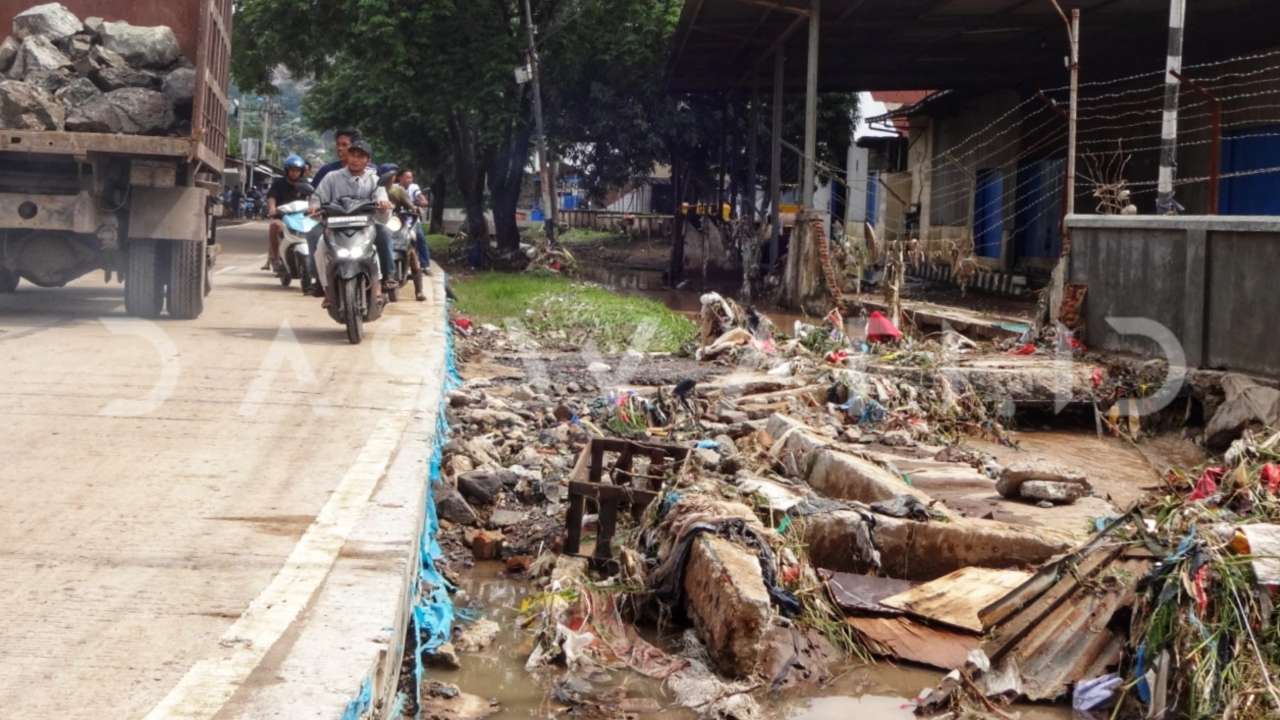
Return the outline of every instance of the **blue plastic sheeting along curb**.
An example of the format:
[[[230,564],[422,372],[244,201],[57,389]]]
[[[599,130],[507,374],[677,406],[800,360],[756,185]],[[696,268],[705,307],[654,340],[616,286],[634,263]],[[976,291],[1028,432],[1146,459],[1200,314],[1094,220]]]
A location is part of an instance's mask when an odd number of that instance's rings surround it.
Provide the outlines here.
[[[412,598],[411,621],[416,643],[414,662],[415,687],[413,696],[417,699],[420,716],[421,696],[420,690],[424,676],[423,653],[435,650],[449,640],[455,613],[449,592],[452,588],[435,566],[444,554],[437,540],[439,523],[434,501],[434,485],[440,480],[443,450],[449,431],[446,412],[448,393],[462,385],[462,378],[456,366],[451,321],[446,307],[443,330],[445,369],[440,400],[437,409],[437,427],[433,436],[426,490],[425,520],[420,543],[419,568],[408,597]],[[357,697],[349,702],[341,720],[361,720],[373,710],[372,679],[366,678]],[[397,708],[392,717],[398,717],[405,699],[402,694],[397,701]]]
[[[359,720],[372,710],[372,683],[370,678],[366,678],[362,684],[360,691],[356,698],[349,703],[342,716],[342,720]]]
[[[423,653],[434,651],[449,641],[455,614],[450,592],[452,588],[435,565],[444,555],[437,538],[439,522],[434,501],[435,484],[440,481],[443,450],[449,431],[446,411],[448,393],[462,385],[462,379],[456,365],[451,324],[446,310],[444,331],[445,349],[445,374],[437,417],[437,427],[434,435],[427,480],[425,517],[416,585],[413,592],[412,625],[417,642],[414,656],[415,696],[418,702],[419,713],[422,706],[421,689],[425,675]]]

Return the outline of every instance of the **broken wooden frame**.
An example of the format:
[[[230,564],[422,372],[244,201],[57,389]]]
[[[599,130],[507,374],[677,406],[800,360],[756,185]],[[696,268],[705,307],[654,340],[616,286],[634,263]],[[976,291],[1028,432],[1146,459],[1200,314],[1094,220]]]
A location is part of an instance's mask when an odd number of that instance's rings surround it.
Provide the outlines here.
[[[617,531],[619,511],[628,508],[637,522],[652,502],[656,499],[665,483],[679,480],[685,473],[690,450],[684,447],[607,438],[592,439],[580,455],[569,482],[569,500],[566,518],[566,537],[562,553],[569,555],[579,555],[588,500],[598,508],[598,528],[595,546],[590,558],[595,565],[606,565],[612,563],[612,542]],[[610,465],[606,465],[607,455],[616,456]]]

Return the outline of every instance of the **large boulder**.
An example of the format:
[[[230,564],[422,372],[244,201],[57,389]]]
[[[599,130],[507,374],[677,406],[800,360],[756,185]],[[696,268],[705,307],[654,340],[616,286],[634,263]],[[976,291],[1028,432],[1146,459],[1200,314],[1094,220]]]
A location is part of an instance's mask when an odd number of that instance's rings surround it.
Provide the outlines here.
[[[476,526],[479,522],[479,518],[476,512],[457,490],[453,486],[446,483],[437,483],[434,489],[435,501],[437,514],[440,519],[466,526]]]
[[[69,84],[55,92],[55,99],[61,102],[70,114],[73,109],[84,106],[102,96],[102,92],[93,82],[86,78],[75,78]]]
[[[55,42],[61,42],[82,31],[84,27],[79,18],[61,3],[54,2],[34,6],[16,15],[12,22],[14,34],[23,39],[35,36],[45,37]]]
[[[156,91],[138,88],[126,88],[105,93],[104,97],[119,111],[123,120],[122,131],[128,134],[153,134],[166,132],[174,123],[174,115],[172,106],[163,94]]]
[[[71,83],[76,77],[67,69],[50,70],[44,70],[32,72],[27,74],[24,81],[39,88],[49,94],[54,94]]]
[[[196,74],[194,68],[179,67],[168,74],[163,81],[163,92],[179,111],[188,111],[192,105],[195,92]]]
[[[1070,484],[1079,486],[1081,495],[1087,494],[1091,487],[1086,477],[1075,469],[1042,460],[1025,460],[1013,463],[1003,469],[996,483],[996,490],[1003,497],[1013,499],[1025,496],[1022,490],[1024,483],[1035,481],[1056,484]]]
[[[110,133],[119,133],[123,131],[124,120],[117,108],[99,90],[99,95],[82,104],[69,108],[66,117],[66,129],[75,132]]]
[[[495,503],[499,494],[507,485],[509,481],[517,480],[514,474],[504,470],[496,471],[478,470],[459,475],[457,482],[458,489],[469,502],[481,505],[491,505]]]
[[[13,66],[21,49],[21,43],[12,36],[7,36],[0,45],[0,72],[7,73]]]
[[[90,76],[94,83],[104,92],[108,92],[125,88],[144,88],[154,90],[160,89],[162,80],[157,74],[128,67],[107,67],[91,71]]]
[[[65,112],[63,106],[47,93],[35,86],[24,82],[13,80],[2,80],[0,84],[0,128],[7,129],[46,130],[60,130],[64,128]]]
[[[84,28],[86,33],[90,35],[95,39],[99,39],[102,33],[104,22],[103,18],[95,16],[90,16],[84,20]]]
[[[145,27],[132,25],[126,22],[103,22],[101,32],[102,43],[107,48],[120,54],[132,65],[149,68],[167,68],[181,57],[181,51],[175,34],[168,26]]]
[[[68,56],[56,47],[45,36],[32,36],[24,41],[16,60],[9,71],[9,76],[14,79],[24,78],[32,73],[57,70],[71,67],[73,63]]]

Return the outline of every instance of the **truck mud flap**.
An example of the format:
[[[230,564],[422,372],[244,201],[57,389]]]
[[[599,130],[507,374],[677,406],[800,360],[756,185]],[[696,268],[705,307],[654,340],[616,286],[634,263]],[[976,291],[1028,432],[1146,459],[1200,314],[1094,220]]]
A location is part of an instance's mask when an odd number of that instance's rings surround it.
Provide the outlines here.
[[[197,242],[203,246],[207,233],[207,190],[196,187],[151,188],[134,186],[131,190],[131,200],[129,214],[129,238],[134,239],[184,240]]]

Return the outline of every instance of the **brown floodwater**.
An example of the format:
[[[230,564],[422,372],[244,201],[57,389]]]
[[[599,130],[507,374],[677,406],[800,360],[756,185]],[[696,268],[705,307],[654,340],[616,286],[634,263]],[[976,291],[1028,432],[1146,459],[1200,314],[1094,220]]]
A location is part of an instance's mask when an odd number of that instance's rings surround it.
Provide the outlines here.
[[[460,604],[499,624],[501,630],[494,644],[481,653],[462,655],[460,671],[428,669],[428,679],[456,684],[464,691],[499,702],[502,708],[497,718],[543,718],[559,717],[547,694],[561,671],[526,672],[524,664],[532,647],[530,634],[520,627],[518,607],[522,599],[534,589],[527,581],[507,576],[499,563],[481,563],[462,574]],[[757,696],[765,718],[782,720],[890,720],[914,718],[912,699],[921,689],[936,684],[944,674],[931,669],[885,663],[857,664],[835,671],[836,680],[823,687],[798,688],[779,697]],[[697,714],[685,709],[667,706],[675,701],[661,683],[624,670],[593,684],[602,693],[621,690],[629,698],[651,698],[664,708],[661,712],[637,715],[645,719],[694,720]],[[1073,717],[1068,707],[1024,704],[1012,708],[1024,720],[1064,720]]]

